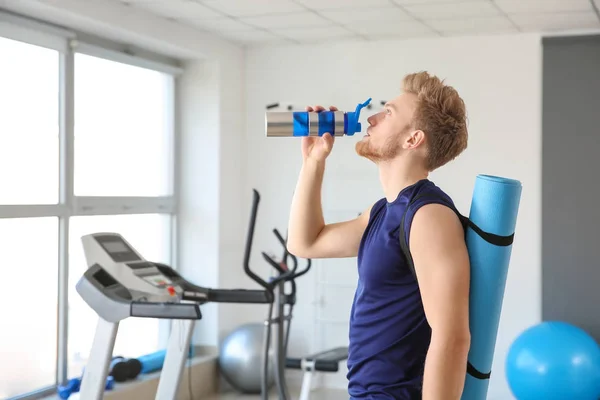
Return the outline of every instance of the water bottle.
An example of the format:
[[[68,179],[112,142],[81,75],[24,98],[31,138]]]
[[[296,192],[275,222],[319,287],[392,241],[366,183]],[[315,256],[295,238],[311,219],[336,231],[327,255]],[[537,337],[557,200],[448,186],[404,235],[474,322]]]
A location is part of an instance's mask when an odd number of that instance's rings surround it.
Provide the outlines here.
[[[351,136],[361,131],[361,124],[359,120],[361,109],[367,106],[371,102],[371,97],[363,103],[358,104],[354,112],[332,111],[310,112],[305,111],[297,112],[265,112],[265,129],[267,137],[292,137],[315,136],[321,136],[326,133],[336,136]]]

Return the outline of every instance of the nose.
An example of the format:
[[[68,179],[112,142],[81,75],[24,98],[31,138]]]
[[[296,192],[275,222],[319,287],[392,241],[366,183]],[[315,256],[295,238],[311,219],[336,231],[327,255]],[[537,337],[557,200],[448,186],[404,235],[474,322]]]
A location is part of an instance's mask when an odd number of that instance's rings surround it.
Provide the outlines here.
[[[369,116],[367,120],[369,124],[369,125],[373,126],[376,122],[376,118],[377,114],[372,114],[374,115]]]
[[[376,124],[379,116],[382,113],[380,112],[381,113],[376,113],[368,117],[367,122],[372,126]]]

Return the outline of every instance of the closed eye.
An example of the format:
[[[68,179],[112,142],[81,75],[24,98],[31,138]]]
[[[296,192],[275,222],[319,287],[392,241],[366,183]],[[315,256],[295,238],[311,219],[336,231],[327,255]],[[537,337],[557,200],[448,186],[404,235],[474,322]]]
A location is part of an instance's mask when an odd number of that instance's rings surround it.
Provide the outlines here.
[[[392,111],[392,109],[396,110],[395,106],[391,103],[386,103],[385,105],[384,103],[384,108],[385,112],[387,115],[391,115]]]

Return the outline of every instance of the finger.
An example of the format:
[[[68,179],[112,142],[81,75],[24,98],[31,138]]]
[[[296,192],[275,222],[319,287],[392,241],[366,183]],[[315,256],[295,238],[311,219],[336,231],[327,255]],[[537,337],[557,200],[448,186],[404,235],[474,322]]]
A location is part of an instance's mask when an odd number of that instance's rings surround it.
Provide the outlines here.
[[[314,109],[310,106],[307,106],[305,109],[305,111],[310,112],[314,111],[312,110]]]
[[[322,135],[322,140],[324,141],[325,147],[328,151],[330,151],[332,147],[334,141],[334,137],[330,133],[326,133]]]
[[[320,105],[317,105],[314,107],[314,111],[318,112],[326,110],[325,109],[324,107]]]
[[[334,106],[330,106],[329,109],[331,111],[338,111],[338,108]]]

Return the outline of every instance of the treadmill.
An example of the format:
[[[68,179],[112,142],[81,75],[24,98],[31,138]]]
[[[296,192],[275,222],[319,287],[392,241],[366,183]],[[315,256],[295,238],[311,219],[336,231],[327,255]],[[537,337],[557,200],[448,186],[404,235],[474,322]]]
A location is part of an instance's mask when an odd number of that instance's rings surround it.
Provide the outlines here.
[[[147,261],[118,233],[96,233],[82,237],[83,246],[88,268],[76,285],[76,290],[86,303],[97,313],[99,317],[90,355],[83,375],[80,391],[80,399],[102,400],[117,333],[120,321],[129,317],[179,319],[182,323],[173,324],[156,397],[158,399],[175,399],[184,365],[188,354],[195,321],[202,319],[198,301],[187,301],[183,299],[184,291],[192,284],[183,278]]]
[[[226,289],[222,290],[199,287],[188,281],[167,265],[147,261],[119,233],[95,233],[81,237],[88,268],[76,285],[76,290],[86,303],[97,313],[99,318],[90,354],[81,382],[80,399],[97,400],[102,399],[120,320],[130,317],[181,320],[181,323],[172,324],[168,345],[155,399],[170,400],[175,399],[187,356],[195,322],[203,317],[199,306],[207,302],[264,304],[273,303],[273,293],[266,290]]]

